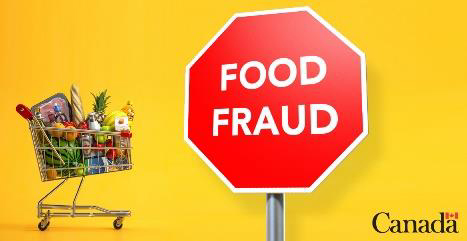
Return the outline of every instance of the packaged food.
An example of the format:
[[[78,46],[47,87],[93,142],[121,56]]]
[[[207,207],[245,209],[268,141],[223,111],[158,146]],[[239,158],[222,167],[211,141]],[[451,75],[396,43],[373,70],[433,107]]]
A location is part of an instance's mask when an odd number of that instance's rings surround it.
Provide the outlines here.
[[[59,123],[68,122],[69,118],[62,112],[62,110],[61,106],[56,103],[55,102],[53,107],[54,111],[54,118],[53,118],[55,122],[61,122]]]
[[[89,134],[81,134],[80,137],[81,145],[83,148],[83,156],[86,158],[88,158],[92,156],[92,148],[91,150],[92,144],[92,139],[93,139],[91,135]],[[87,148],[88,147],[90,148]]]
[[[120,131],[129,130],[128,117],[126,116],[122,116],[124,117],[116,117],[115,120],[115,131]]]
[[[43,121],[45,126],[49,126],[53,123],[56,122],[69,121],[71,117],[71,110],[69,101],[63,93],[58,93],[31,107],[31,109],[34,114],[35,112],[37,117],[37,112],[40,112]]]
[[[92,158],[85,159],[85,166],[87,166],[88,167],[87,172],[89,174],[96,174],[108,172],[108,166],[113,164],[112,163],[112,162],[105,157],[90,157]]]

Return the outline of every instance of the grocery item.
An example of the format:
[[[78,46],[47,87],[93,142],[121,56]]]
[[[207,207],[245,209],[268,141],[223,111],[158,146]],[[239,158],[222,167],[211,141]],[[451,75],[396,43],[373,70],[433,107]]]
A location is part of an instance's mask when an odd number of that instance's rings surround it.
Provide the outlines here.
[[[104,125],[114,127],[115,125],[115,119],[118,117],[126,117],[127,115],[126,113],[120,110],[117,110],[112,112],[108,115],[106,117],[104,120]]]
[[[96,138],[97,138],[97,142],[100,144],[105,144],[106,140],[107,140],[106,137],[108,136],[104,135],[97,135]]]
[[[103,125],[105,126],[101,126],[100,130],[103,131],[111,131],[111,127],[109,126]]]
[[[78,163],[77,167],[82,167],[80,168],[75,169],[75,174],[78,176],[82,176],[86,174],[86,169],[84,167],[86,166],[82,163]]]
[[[89,130],[100,130],[100,123],[96,120],[95,113],[90,113],[88,119],[88,126]]]
[[[86,159],[84,164],[87,168],[87,174],[96,174],[103,173],[107,172],[107,167],[105,166],[111,165],[111,162],[105,157],[92,157],[87,159]]]
[[[67,122],[62,122],[62,124],[66,127],[72,126],[76,128],[76,124],[75,123],[70,121],[65,121]]]
[[[95,149],[97,150],[93,151],[93,155],[91,156],[104,156],[105,152],[105,149],[102,148],[105,148],[105,144],[101,143],[96,143],[94,146],[100,149]]]
[[[112,139],[107,139],[105,143],[105,146],[108,147],[113,147],[113,143]]]
[[[120,131],[129,130],[128,117],[126,116],[122,117],[116,117],[115,120],[115,127],[114,125],[115,131]]]
[[[106,117],[105,112],[108,105],[108,101],[110,97],[111,96],[107,96],[107,90],[104,90],[106,91],[101,92],[96,96],[95,94],[91,93],[93,95],[95,102],[93,105],[93,109],[95,116],[96,119],[101,125]]]
[[[119,147],[129,147],[129,139],[132,135],[131,132],[127,131],[123,131],[122,130],[121,135],[118,135],[114,136],[114,141],[113,139],[114,146]]]
[[[72,117],[72,121],[77,124],[82,123],[85,119],[85,115],[83,110],[81,97],[80,95],[79,88],[74,84],[72,84],[70,92],[71,92],[71,103]]]
[[[83,156],[86,158],[91,157],[92,153],[92,148],[91,150],[92,142],[92,136],[89,134],[81,134],[80,139],[81,143],[81,147],[83,147],[82,152]],[[90,148],[85,148],[88,147]]]
[[[111,149],[107,151],[106,155],[107,159],[111,160],[115,160],[116,159],[118,154],[116,149]]]
[[[96,135],[97,141],[97,142],[101,144],[105,144],[107,139],[108,139],[108,135],[98,134]],[[111,131],[111,127],[109,126],[101,126],[100,131]]]
[[[59,138],[51,138],[51,142],[54,147],[71,147],[73,148],[62,148],[56,149],[61,158],[65,162],[65,166],[73,166],[77,165],[77,163],[82,161],[82,153],[80,149],[72,149],[75,147],[79,147],[79,143],[75,140],[73,141],[69,141]],[[63,166],[61,163],[59,158],[52,149],[46,149],[44,152],[44,157],[47,163],[47,164],[56,166]],[[46,146],[51,146],[47,144]]]
[[[113,143],[116,148],[117,146],[117,156],[123,158],[125,158],[127,154],[127,150],[124,148],[128,148],[130,146],[129,139],[128,137],[120,136],[121,135],[117,135],[113,137]]]
[[[46,171],[47,179],[48,180],[52,180],[56,179],[58,175],[56,170],[52,169],[50,169]]]
[[[83,121],[84,122],[80,122],[77,127],[78,129],[82,129],[86,130],[89,129],[87,122]]]
[[[46,126],[50,126],[53,122],[57,122],[57,120],[64,119],[66,121],[70,120],[71,114],[71,108],[69,103],[66,97],[63,93],[58,93],[31,107],[32,112],[35,113],[40,112],[41,116],[43,117],[43,121]],[[57,106],[60,114],[57,117],[53,106]]]
[[[54,103],[53,110],[54,108],[54,121],[57,122],[67,122],[69,120],[68,116],[67,116],[62,112],[62,108],[61,107],[58,103]]]
[[[121,131],[121,136],[127,138],[131,138],[132,136],[132,132],[128,130],[123,130],[125,131]]]
[[[66,128],[71,130],[73,131],[68,131],[64,132],[64,136],[67,141],[73,141],[77,138],[78,134],[78,132],[74,130],[76,130],[76,128],[74,126],[70,125],[71,126],[67,126]]]
[[[135,113],[134,112],[134,108],[131,102],[129,100],[126,105],[122,108],[122,111],[126,113],[128,117],[129,120],[132,121],[133,121]]]
[[[52,137],[54,137],[58,138],[62,136],[63,135],[63,131],[61,130],[50,130],[49,133]],[[54,123],[53,122],[52,127],[57,128],[65,128],[65,126],[61,123]]]

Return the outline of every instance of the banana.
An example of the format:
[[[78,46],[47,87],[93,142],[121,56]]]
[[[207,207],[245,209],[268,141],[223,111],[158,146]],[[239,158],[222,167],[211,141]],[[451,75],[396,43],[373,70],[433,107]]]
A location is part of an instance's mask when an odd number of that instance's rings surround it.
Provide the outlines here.
[[[115,122],[115,118],[119,117],[123,117],[128,115],[124,112],[120,110],[119,110],[111,112],[109,115],[108,114],[104,120],[104,125],[109,126],[114,126]]]

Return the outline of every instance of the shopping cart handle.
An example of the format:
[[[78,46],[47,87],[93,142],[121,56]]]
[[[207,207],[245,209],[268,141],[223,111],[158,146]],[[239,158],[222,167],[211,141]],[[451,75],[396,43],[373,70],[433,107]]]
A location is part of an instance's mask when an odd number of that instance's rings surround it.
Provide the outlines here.
[[[31,112],[29,108],[22,104],[18,104],[16,107],[16,111],[24,118],[28,120],[32,120],[33,118],[32,112]]]

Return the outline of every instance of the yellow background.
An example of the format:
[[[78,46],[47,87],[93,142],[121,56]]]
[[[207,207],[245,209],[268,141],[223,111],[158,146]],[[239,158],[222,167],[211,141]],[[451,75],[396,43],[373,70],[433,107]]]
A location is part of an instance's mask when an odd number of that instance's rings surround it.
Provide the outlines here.
[[[369,135],[349,157],[311,194],[286,195],[286,237],[287,241],[310,240],[466,240],[467,166],[466,144],[467,126],[467,33],[465,25],[465,4],[461,1],[377,1],[363,0],[341,1],[277,1],[259,0],[237,1],[24,1],[0,1],[0,111],[2,160],[0,180],[0,240],[265,240],[265,194],[233,194],[183,141],[184,68],[234,13],[309,5],[339,31],[366,53],[368,70]],[[91,110],[91,92],[106,89],[112,95],[109,110],[120,109],[128,99],[133,101],[136,108],[134,135],[134,170],[127,172],[87,177],[78,201],[83,204],[98,204],[110,208],[130,208],[134,215],[125,220],[122,231],[112,231],[111,218],[52,219],[48,232],[37,232],[36,201],[56,183],[41,183],[26,122],[13,111],[17,103],[23,103],[30,106],[57,92],[64,92],[68,97],[71,82],[79,84],[86,112]],[[451,235],[429,234],[378,234],[371,228],[371,219],[376,212],[384,210],[399,218],[436,218],[439,211],[459,211],[460,234]],[[71,180],[60,194],[51,200],[71,203],[78,180]]]

